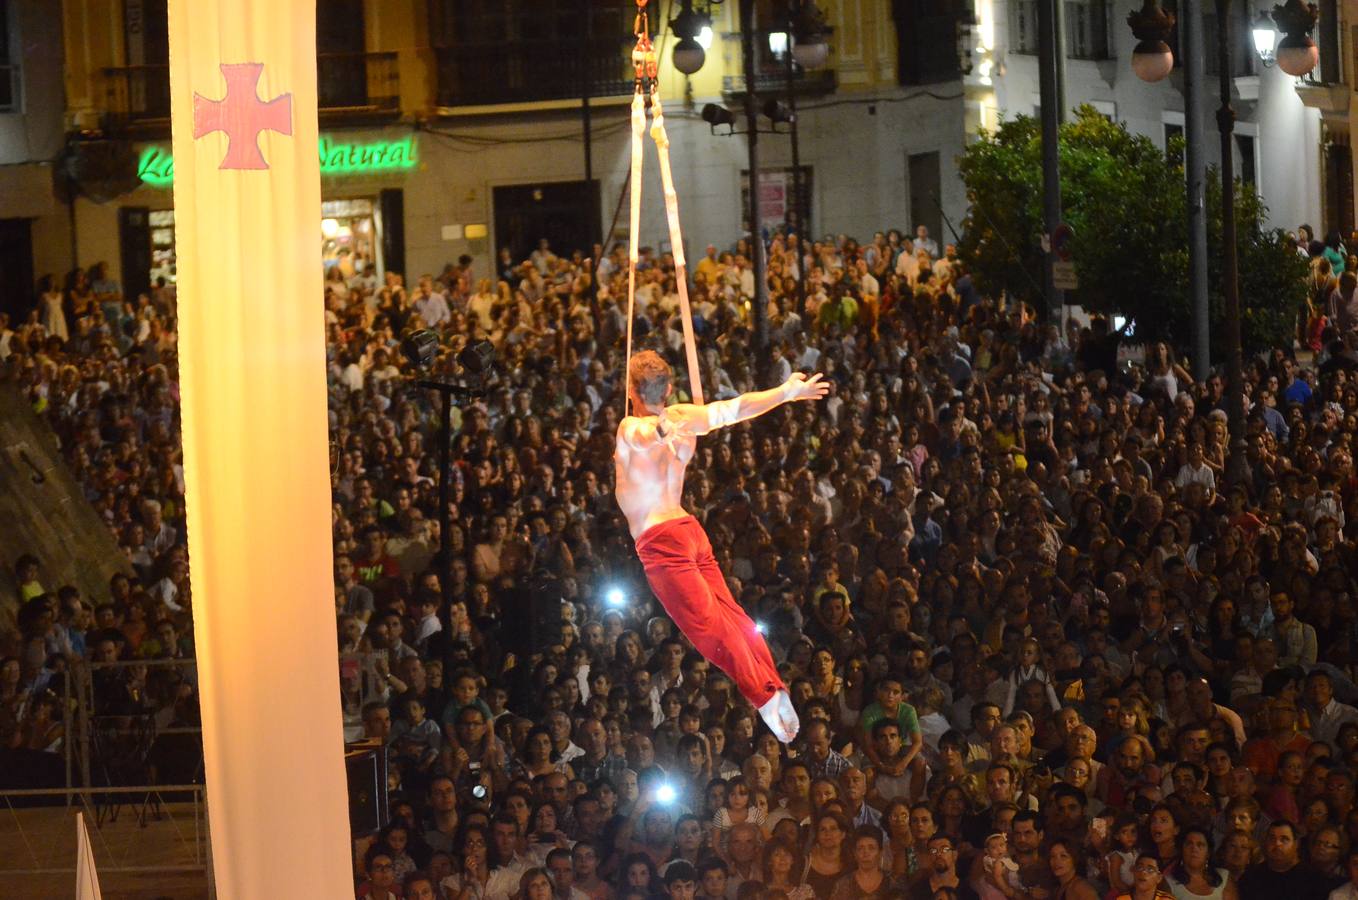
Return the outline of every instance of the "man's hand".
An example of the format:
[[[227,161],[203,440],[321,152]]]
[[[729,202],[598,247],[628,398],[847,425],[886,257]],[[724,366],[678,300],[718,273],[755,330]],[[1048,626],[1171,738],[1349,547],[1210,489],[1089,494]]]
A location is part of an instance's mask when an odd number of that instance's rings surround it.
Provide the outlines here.
[[[787,402],[806,400],[821,400],[829,393],[829,384],[823,381],[822,373],[817,373],[809,377],[802,373],[797,372],[792,374],[782,387]]]

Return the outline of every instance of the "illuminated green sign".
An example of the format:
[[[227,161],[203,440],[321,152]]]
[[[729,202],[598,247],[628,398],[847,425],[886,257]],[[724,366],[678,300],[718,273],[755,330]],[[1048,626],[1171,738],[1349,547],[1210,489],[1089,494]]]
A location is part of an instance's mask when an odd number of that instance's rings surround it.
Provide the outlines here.
[[[320,170],[323,175],[358,175],[376,172],[406,170],[415,167],[415,137],[410,136],[394,141],[381,141],[366,143],[342,143],[322,134],[318,143]],[[174,176],[174,160],[169,148],[152,144],[144,149],[139,159],[138,175],[144,184],[157,188],[167,188],[172,185]]]

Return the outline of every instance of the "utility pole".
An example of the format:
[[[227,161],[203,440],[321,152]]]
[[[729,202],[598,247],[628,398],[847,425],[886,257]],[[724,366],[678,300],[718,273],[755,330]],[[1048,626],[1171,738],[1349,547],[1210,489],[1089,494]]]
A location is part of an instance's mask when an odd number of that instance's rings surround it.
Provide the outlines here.
[[[1205,198],[1206,165],[1203,120],[1204,69],[1203,60],[1204,43],[1201,0],[1179,0],[1181,13],[1180,28],[1183,50],[1185,109],[1185,172],[1186,176],[1190,297],[1192,316],[1192,351],[1191,369],[1195,381],[1205,382],[1210,370],[1210,331],[1208,297],[1208,269]]]
[[[583,138],[584,175],[588,202],[587,225],[589,245],[586,253],[591,261],[589,295],[591,314],[596,335],[601,334],[602,322],[598,299],[599,293],[598,271],[604,251],[601,243],[599,198],[593,190],[592,143],[592,113],[591,108],[593,47],[592,12],[593,0],[583,0],[583,7],[586,53],[580,61],[582,74],[581,109],[581,119]],[[601,244],[600,252],[596,255],[594,248],[596,242]]]
[[[802,187],[799,150],[799,123],[797,113],[794,74],[793,38],[802,0],[789,4],[789,20],[787,28],[788,40],[784,52],[787,101],[791,123],[790,137],[793,175],[792,202],[789,207],[792,212],[789,231],[796,234],[797,296],[796,311],[799,318],[804,321],[806,304],[804,250],[802,243],[807,227],[804,218],[805,211],[802,206]]]
[[[745,113],[747,121],[749,206],[748,211],[754,284],[753,310],[755,377],[758,385],[763,388],[769,373],[769,346],[768,293],[766,271],[766,260],[760,215],[758,141],[758,102],[756,92],[755,35],[755,0],[740,0],[739,8],[745,89]]]
[[[1044,256],[1043,284],[1049,322],[1060,324],[1065,293],[1055,286],[1053,265],[1056,257],[1050,245],[1050,238],[1062,219],[1058,145],[1062,89],[1060,82],[1057,52],[1061,42],[1057,38],[1057,5],[1064,0],[1038,0],[1039,63],[1044,214],[1044,231],[1047,238]]]
[[[1243,377],[1243,360],[1240,311],[1234,188],[1233,134],[1235,113],[1231,105],[1232,75],[1230,63],[1230,0],[1216,0],[1220,91],[1220,105],[1217,116],[1221,147],[1223,290],[1226,309],[1227,373],[1227,389],[1226,406],[1229,434],[1229,450],[1227,469],[1228,482],[1233,485],[1243,483],[1247,477],[1246,465],[1245,408]]]

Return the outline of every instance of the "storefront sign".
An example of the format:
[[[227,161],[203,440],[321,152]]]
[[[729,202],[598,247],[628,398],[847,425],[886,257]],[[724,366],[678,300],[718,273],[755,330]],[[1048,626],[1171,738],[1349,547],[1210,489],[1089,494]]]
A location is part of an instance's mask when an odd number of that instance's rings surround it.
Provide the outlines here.
[[[413,135],[399,140],[362,143],[342,143],[322,134],[319,141],[320,172],[324,175],[358,175],[376,172],[406,170],[415,167],[415,139]],[[168,148],[160,145],[151,145],[144,148],[139,158],[138,175],[144,184],[157,188],[168,188],[173,184],[174,168],[173,156]]]

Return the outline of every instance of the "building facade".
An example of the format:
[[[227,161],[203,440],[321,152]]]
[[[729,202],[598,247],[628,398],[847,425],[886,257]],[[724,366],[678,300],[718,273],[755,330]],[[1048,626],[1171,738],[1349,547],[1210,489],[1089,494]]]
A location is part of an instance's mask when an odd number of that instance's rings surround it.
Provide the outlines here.
[[[1252,32],[1272,7],[1251,0],[1235,0],[1228,28],[1231,35],[1232,103],[1235,110],[1234,160],[1237,176],[1254,185],[1268,208],[1270,225],[1291,230],[1309,223],[1318,235],[1337,228],[1346,235],[1355,227],[1349,107],[1352,101],[1353,49],[1349,36],[1350,4],[1339,0],[1320,0],[1321,19],[1315,34],[1321,61],[1307,79],[1292,78],[1258,56]],[[1183,69],[1178,60],[1171,76],[1156,84],[1143,83],[1132,71],[1130,60],[1136,42],[1125,20],[1133,4],[1115,5],[1107,0],[1064,0],[1067,110],[1086,103],[1161,145],[1184,131]],[[966,78],[969,97],[969,132],[992,126],[1001,116],[1036,115],[1040,108],[1037,49],[1037,0],[977,0],[977,64]],[[1204,0],[1204,112],[1202,124],[1207,162],[1215,165],[1221,159],[1215,112],[1220,104],[1216,6]],[[1179,53],[1177,29],[1170,45]],[[1175,11],[1176,3],[1163,2],[1165,9]]]
[[[369,265],[417,276],[468,253],[487,277],[500,246],[518,257],[545,235],[559,252],[586,246],[592,225],[611,239],[626,234],[632,0],[317,0],[323,199],[317,234],[327,265]],[[174,274],[166,0],[0,0],[0,308],[20,316],[31,304],[33,278],[102,260],[131,293]],[[795,75],[804,214],[813,236],[925,225],[943,241],[951,240],[966,207],[954,162],[968,141],[1003,117],[1037,112],[1036,0],[823,0],[831,31],[828,65]],[[1351,28],[1358,0],[1323,0],[1318,30],[1321,63],[1308,79],[1291,79],[1256,57],[1248,31],[1262,11],[1238,4],[1232,26],[1237,173],[1257,186],[1278,227],[1352,230],[1354,218],[1351,128],[1355,70]],[[668,22],[654,22],[678,193],[691,256],[709,242],[728,246],[745,231],[746,140],[711,127],[698,114],[707,102],[729,106],[743,132],[744,76],[736,0],[689,0],[711,23],[704,66],[688,77],[672,67],[673,33]],[[1088,103],[1162,145],[1184,126],[1181,69],[1160,84],[1143,84],[1129,68],[1134,40],[1112,0],[1066,0],[1067,107]],[[762,100],[788,98],[784,61],[789,0],[756,0],[756,92]],[[778,226],[793,206],[789,128],[761,116],[761,207],[766,229]],[[1204,2],[1208,81],[1204,119],[1208,160],[1216,161],[1215,6]],[[648,149],[643,242],[668,248],[654,154]],[[589,92],[592,181],[586,184],[582,95]]]
[[[615,238],[626,233],[633,0],[318,0],[318,57],[323,195],[317,234],[327,265],[370,265],[415,276],[469,253],[486,277],[501,246],[520,259],[545,235],[559,252],[588,247],[592,205],[602,234]],[[19,29],[51,32],[53,70],[24,71],[24,83],[42,81],[51,97],[25,106],[46,111],[46,146],[30,153],[27,187],[0,195],[0,217],[23,218],[33,235],[32,272],[39,275],[104,261],[129,294],[175,276],[166,0],[62,0],[60,21],[42,17],[44,0],[0,0],[0,7],[30,18]],[[835,0],[821,4],[833,30],[828,65],[795,75],[804,214],[813,234],[871,235],[874,230],[923,224],[949,241],[966,203],[953,163],[965,146],[962,24],[966,9],[954,0]],[[677,39],[666,22],[654,23],[673,164],[690,254],[733,243],[744,231],[746,142],[704,122],[699,111],[710,101],[737,111],[736,132],[743,131],[744,82],[736,0],[693,3],[711,22],[705,65],[691,77],[677,72],[670,56]],[[781,225],[792,204],[789,126],[761,117],[761,209],[766,229]],[[788,13],[785,0],[756,0],[757,96],[787,99],[784,62]],[[643,242],[662,250],[669,247],[654,152],[648,147]],[[582,97],[589,92],[592,181],[586,183]]]

